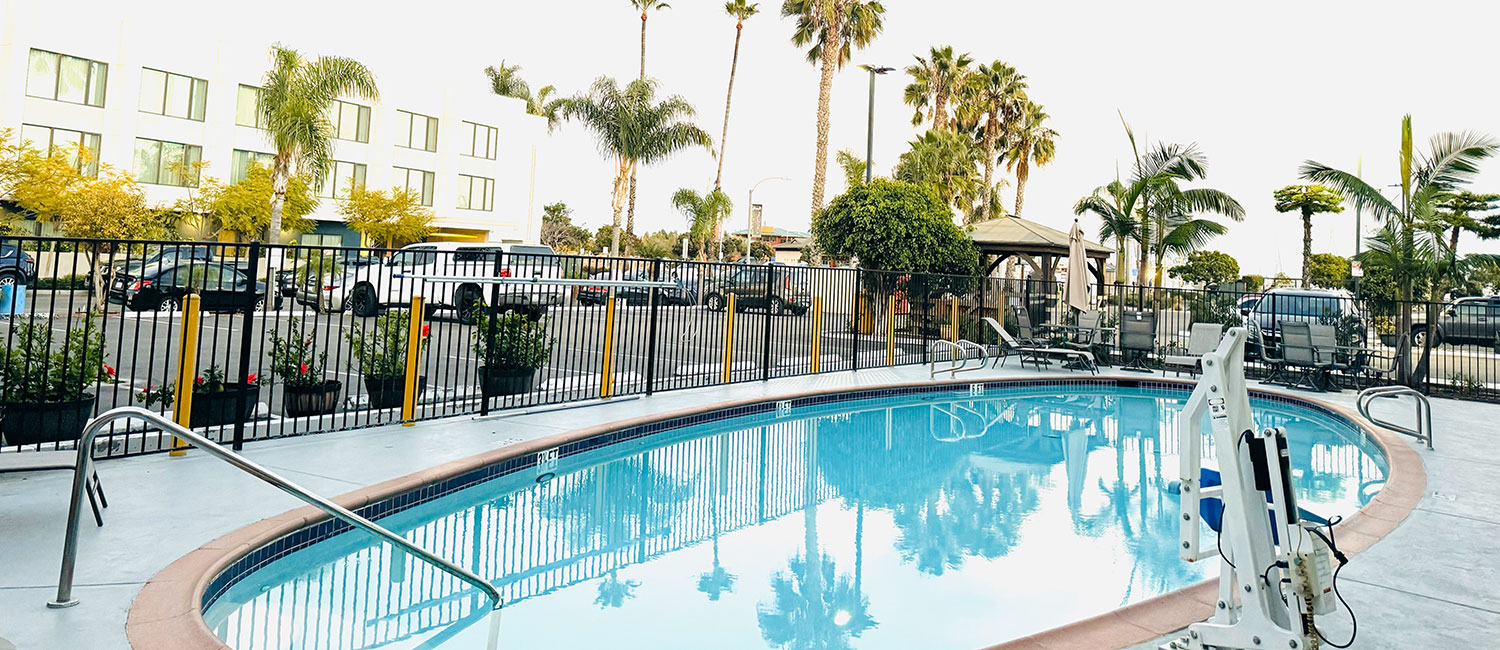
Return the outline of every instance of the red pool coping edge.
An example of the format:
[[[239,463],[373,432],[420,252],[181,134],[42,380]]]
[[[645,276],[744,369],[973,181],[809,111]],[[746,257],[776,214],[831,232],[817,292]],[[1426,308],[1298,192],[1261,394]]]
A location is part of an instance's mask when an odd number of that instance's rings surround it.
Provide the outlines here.
[[[132,603],[126,622],[127,639],[134,650],[234,650],[215,636],[203,620],[200,603],[211,581],[240,557],[301,527],[328,519],[326,513],[306,505],[235,530],[181,557],[150,579]],[[439,465],[338,496],[331,500],[352,510],[419,487],[521,455],[531,454],[620,428],[751,404],[829,394],[940,384],[1001,383],[1037,381],[1125,381],[1171,383],[1192,387],[1196,382],[1154,377],[1101,375],[1090,377],[975,378],[963,380],[913,381],[807,390],[777,395],[764,395],[620,420],[519,443]],[[1093,650],[1128,647],[1166,635],[1211,616],[1218,595],[1215,580],[1205,582],[1087,619],[989,647],[985,650]],[[1251,393],[1269,394],[1331,410],[1357,426],[1383,449],[1389,466],[1386,484],[1371,502],[1336,526],[1341,549],[1352,555],[1365,550],[1396,528],[1412,511],[1426,492],[1426,475],[1420,456],[1398,434],[1366,425],[1351,409],[1292,393],[1254,388]]]

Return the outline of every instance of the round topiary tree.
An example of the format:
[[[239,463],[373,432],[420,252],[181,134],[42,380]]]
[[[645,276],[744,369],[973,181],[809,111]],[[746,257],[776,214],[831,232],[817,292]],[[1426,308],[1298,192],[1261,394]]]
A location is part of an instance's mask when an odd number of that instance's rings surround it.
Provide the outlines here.
[[[945,280],[943,289],[957,293],[968,290],[979,269],[978,252],[969,236],[953,224],[951,211],[931,188],[882,178],[852,188],[812,218],[812,233],[820,251],[833,257],[858,258],[860,268],[916,274],[934,274],[964,277]]]

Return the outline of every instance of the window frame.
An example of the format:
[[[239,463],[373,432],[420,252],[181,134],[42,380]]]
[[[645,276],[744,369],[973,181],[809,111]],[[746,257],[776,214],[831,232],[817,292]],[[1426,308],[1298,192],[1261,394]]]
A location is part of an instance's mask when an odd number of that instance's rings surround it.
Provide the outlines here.
[[[264,130],[265,126],[260,108],[261,96],[264,88],[257,86],[241,83],[237,84],[236,107],[234,122],[236,126],[240,126]],[[253,116],[253,124],[246,124],[240,121],[239,109],[240,93],[246,90],[254,90],[254,103],[252,108]]]
[[[494,212],[494,190],[495,182],[492,178],[460,173],[458,177],[459,189],[467,187],[467,191],[458,192],[458,198],[463,199],[466,204],[457,204],[456,209],[489,212]],[[475,181],[482,181],[482,198],[481,207],[473,207],[473,187]]]
[[[346,200],[352,190],[341,190],[339,180],[338,165],[342,164],[352,166],[350,178],[359,180],[359,187],[366,187],[368,183],[368,164],[349,161],[332,160],[330,164],[330,172],[321,184],[316,187],[314,193],[316,197],[338,200]],[[325,194],[323,188],[331,182],[334,187]]]
[[[259,164],[256,159],[263,158],[267,160],[266,166],[269,170],[276,154],[250,150],[238,149],[233,149],[231,156],[230,184],[233,185],[245,179],[252,164]],[[246,154],[246,165],[242,172],[236,159],[241,154]]]
[[[373,116],[372,107],[345,100],[336,99],[330,102],[328,112],[324,115],[329,117],[335,139],[364,144],[368,144],[370,140],[370,126]],[[341,137],[341,126],[343,122],[343,110],[346,105],[355,108],[354,123],[354,139]]]
[[[26,62],[27,74],[24,92],[25,96],[97,108],[104,108],[108,79],[108,63],[91,59],[33,47],[28,49]],[[84,100],[80,102],[60,97],[60,87],[63,75],[62,70],[65,58],[84,62],[89,70],[84,81]],[[32,94],[31,79],[34,71],[32,67],[32,55],[38,53],[52,56],[55,63],[53,67],[51,96]],[[96,80],[96,74],[103,78]]]
[[[200,122],[206,121],[206,106],[208,94],[208,80],[160,69],[142,66],[141,86],[145,86],[147,73],[156,73],[162,75],[161,100],[159,104],[160,111],[149,110],[140,106],[140,99],[146,96],[143,88],[138,100],[138,112]],[[168,111],[171,85],[174,77],[185,79],[187,83],[187,109],[185,115],[179,115]],[[200,86],[202,91],[200,96]]]
[[[469,139],[468,152],[460,154],[470,157],[489,160],[496,160],[498,156],[498,128],[496,127],[461,119],[461,126],[469,128]],[[484,154],[475,153],[477,148],[475,144],[480,129],[485,129],[487,139]]]
[[[408,149],[437,153],[438,118],[402,109],[395,109],[399,117],[404,117],[406,121],[405,131],[407,136],[405,144],[397,143],[396,146]],[[412,145],[414,132],[413,127],[415,119],[419,117],[425,119],[423,132],[424,142],[424,147],[416,147]]]
[[[166,145],[175,145],[183,147],[183,160],[189,171],[193,171],[192,167],[193,161],[190,152],[196,150],[197,154],[196,161],[202,162],[203,147],[199,145],[140,137],[136,137],[136,146],[133,150],[132,171],[132,176],[139,183],[175,187],[194,188],[198,187],[201,180],[201,170],[191,179],[184,177],[182,183],[163,182],[163,176],[169,172],[163,165],[163,159],[166,152]],[[140,161],[139,152],[142,141],[156,144],[156,173],[153,181],[140,178],[140,171],[136,168]]]
[[[435,172],[414,168],[396,166],[392,169],[406,173],[399,187],[411,190],[410,178],[413,172],[423,174],[421,184],[418,190],[420,203],[425,207],[433,207],[435,202]]]
[[[46,129],[48,133],[48,140],[45,147],[37,147],[40,153],[50,157],[56,148],[56,138],[58,130],[78,134],[80,138],[79,146],[92,151],[92,159],[85,165],[83,160],[75,161],[74,168],[81,174],[88,177],[97,177],[99,169],[99,163],[102,146],[102,134],[31,123],[22,123],[20,134],[21,141],[25,142],[29,141],[25,136],[25,131],[28,127],[35,129]],[[94,140],[92,148],[86,145],[81,141],[90,137]],[[34,146],[39,143],[32,142]]]

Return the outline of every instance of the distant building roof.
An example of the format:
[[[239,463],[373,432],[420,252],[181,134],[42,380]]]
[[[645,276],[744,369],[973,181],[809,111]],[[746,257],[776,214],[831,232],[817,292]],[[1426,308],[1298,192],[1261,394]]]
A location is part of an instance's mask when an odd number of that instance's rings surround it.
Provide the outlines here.
[[[757,236],[762,237],[801,238],[808,238],[811,234],[804,232],[792,231],[777,227],[771,227],[762,227]],[[730,233],[733,235],[744,236],[746,233],[746,229],[740,229]]]
[[[799,251],[808,247],[809,243],[808,239],[793,239],[773,246],[773,250],[782,251]]]

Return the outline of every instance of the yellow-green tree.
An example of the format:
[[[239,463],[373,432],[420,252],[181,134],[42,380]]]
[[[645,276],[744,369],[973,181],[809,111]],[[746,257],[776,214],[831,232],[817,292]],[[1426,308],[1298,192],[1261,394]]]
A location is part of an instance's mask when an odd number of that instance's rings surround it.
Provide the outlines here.
[[[349,228],[369,239],[379,248],[395,248],[401,245],[425,240],[434,229],[432,223],[434,216],[432,211],[422,205],[420,194],[403,187],[394,187],[389,193],[381,190],[356,186],[351,191],[348,198],[339,204],[338,211]]]
[[[271,199],[275,190],[271,170],[262,166],[252,164],[243,179],[236,183],[227,185],[212,177],[204,177],[198,189],[176,205],[177,213],[190,213],[204,219],[217,229],[213,234],[228,232],[234,234],[237,241],[260,238],[267,230],[272,218]],[[308,232],[317,225],[306,217],[318,207],[320,201],[313,195],[307,175],[292,176],[288,183],[282,209],[282,228],[287,231]]]
[[[86,254],[92,273],[94,306],[103,308],[105,295],[99,256],[113,253],[115,246],[110,240],[165,238],[171,235],[161,212],[150,207],[140,186],[132,177],[107,166],[101,166],[99,176],[78,182],[66,194],[55,216],[57,225],[67,236],[93,241],[80,244],[79,249]]]
[[[0,133],[0,196],[10,200],[22,214],[32,216],[38,224],[54,222],[70,190],[87,179],[78,170],[78,161],[92,155],[88,150],[80,148],[69,150],[61,148],[47,154],[40,152],[29,143],[18,139],[10,129],[2,129]]]

